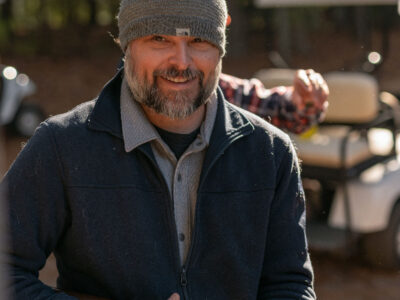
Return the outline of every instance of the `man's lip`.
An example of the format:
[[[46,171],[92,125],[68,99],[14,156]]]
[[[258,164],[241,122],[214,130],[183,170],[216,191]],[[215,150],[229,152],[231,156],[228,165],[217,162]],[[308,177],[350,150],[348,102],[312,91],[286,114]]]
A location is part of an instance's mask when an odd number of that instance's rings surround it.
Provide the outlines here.
[[[176,82],[169,80],[166,78],[162,76],[159,76],[160,80],[161,78],[163,83],[164,82],[168,84],[169,86],[180,87],[185,87],[190,85],[194,83],[192,82],[195,82],[196,78],[187,80],[188,81],[182,82]]]
[[[183,78],[178,78],[180,77],[172,79],[171,77],[169,78],[165,76],[159,76],[162,78],[167,81],[178,84],[182,84],[187,83],[195,79],[196,78],[191,79]]]

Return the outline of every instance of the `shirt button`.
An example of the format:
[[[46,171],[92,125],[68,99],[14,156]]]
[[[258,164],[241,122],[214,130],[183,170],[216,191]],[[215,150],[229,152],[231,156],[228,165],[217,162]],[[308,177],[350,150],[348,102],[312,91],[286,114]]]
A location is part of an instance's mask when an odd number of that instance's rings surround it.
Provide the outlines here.
[[[178,182],[180,182],[182,179],[182,177],[180,173],[179,173],[177,177]]]
[[[203,144],[203,142],[199,141],[199,143],[198,141],[196,145],[198,146],[202,146]]]
[[[182,243],[185,239],[185,235],[182,233],[180,233],[179,235],[179,239]]]

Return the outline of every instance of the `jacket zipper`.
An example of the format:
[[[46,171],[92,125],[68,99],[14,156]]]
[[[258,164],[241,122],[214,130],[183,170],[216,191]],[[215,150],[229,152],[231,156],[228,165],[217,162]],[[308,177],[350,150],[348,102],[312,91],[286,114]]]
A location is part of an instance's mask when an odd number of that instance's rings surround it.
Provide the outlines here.
[[[179,250],[178,236],[176,228],[176,224],[175,220],[174,213],[173,199],[171,198],[167,184],[157,165],[153,160],[151,156],[144,151],[142,151],[145,155],[150,161],[157,172],[159,178],[162,183],[164,190],[167,193],[169,202],[170,214],[169,214],[172,221],[173,233],[175,243],[174,249],[175,259],[175,263],[177,268],[180,272],[180,284],[182,288],[183,292],[183,300],[189,300],[188,293],[186,288],[187,284],[186,270],[184,266],[182,268],[181,264]]]
[[[189,300],[189,297],[187,289],[187,282],[186,269],[183,265],[181,272],[181,286],[183,290],[183,300]]]
[[[142,151],[152,163],[154,168],[156,169],[159,177],[163,185],[164,189],[167,193],[170,204],[170,216],[172,220],[173,230],[173,234],[175,242],[175,256],[176,260],[177,270],[180,270],[180,283],[183,293],[183,300],[190,300],[187,288],[188,283],[187,276],[187,271],[190,265],[190,260],[193,250],[195,241],[197,224],[198,222],[198,213],[199,203],[200,197],[197,196],[197,199],[195,213],[195,222],[188,255],[186,259],[186,263],[182,266],[181,266],[179,250],[178,233],[177,235],[176,224],[174,214],[173,199],[171,198],[167,184],[157,165],[153,160],[151,156],[144,151]],[[220,148],[220,150],[210,164],[205,175],[203,179],[199,184],[198,190],[200,190],[208,172],[208,171],[221,156],[224,152],[235,140],[241,138],[238,136],[230,139]]]
[[[200,198],[198,194],[197,197],[195,212],[195,221],[192,235],[191,240],[188,256],[187,255],[185,266],[183,266],[181,273],[181,285],[183,289],[184,295],[184,300],[189,300],[189,298],[187,288],[188,280],[187,282],[187,277],[186,273],[189,268],[190,264],[190,260],[194,248],[194,244],[196,240],[196,231],[198,220],[198,215]],[[236,140],[237,139],[231,139],[233,140],[229,140],[219,149],[221,149],[217,154],[210,164],[205,175],[203,179],[199,184],[199,186],[198,191],[199,191],[205,179],[209,169],[213,166],[216,161],[221,157],[226,149],[230,146],[232,142]]]

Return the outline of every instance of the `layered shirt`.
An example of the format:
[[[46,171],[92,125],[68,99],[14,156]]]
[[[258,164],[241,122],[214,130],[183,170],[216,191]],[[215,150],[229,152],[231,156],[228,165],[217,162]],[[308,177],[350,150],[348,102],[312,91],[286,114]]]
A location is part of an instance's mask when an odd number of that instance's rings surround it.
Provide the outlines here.
[[[167,185],[174,204],[174,213],[179,245],[181,264],[183,265],[189,250],[194,224],[195,209],[197,197],[197,192],[200,176],[205,155],[209,143],[217,112],[217,103],[216,92],[211,95],[206,104],[206,112],[204,120],[201,125],[199,134],[178,160],[174,153],[160,136],[157,130],[149,121],[140,105],[134,100],[125,79],[121,87],[121,117],[123,137],[125,146],[125,151],[129,152],[141,145],[145,143],[150,143],[154,155]]]

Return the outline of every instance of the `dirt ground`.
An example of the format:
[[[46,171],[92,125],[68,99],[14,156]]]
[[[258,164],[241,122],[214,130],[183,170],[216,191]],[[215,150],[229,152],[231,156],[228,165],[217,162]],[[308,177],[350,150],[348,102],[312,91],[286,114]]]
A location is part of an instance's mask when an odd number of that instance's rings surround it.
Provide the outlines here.
[[[400,299],[400,272],[394,272],[372,269],[364,265],[359,261],[349,261],[339,257],[318,252],[311,252],[311,256],[314,267],[315,275],[315,288],[318,298],[322,300],[395,300]],[[57,271],[55,265],[55,259],[52,255],[48,261],[45,268],[40,272],[40,279],[51,286],[55,286]]]
[[[70,109],[82,102],[95,97],[103,85],[114,73],[120,58],[120,51],[116,47],[105,55],[62,57],[55,58],[43,56],[37,57],[20,57],[12,56],[2,57],[1,62],[5,64],[12,65],[31,76],[39,88],[35,96],[30,101],[38,102],[48,115],[54,115]],[[319,299],[326,300],[340,299],[349,300],[400,300],[400,271],[387,271],[370,268],[361,260],[352,258],[345,258],[329,254],[313,251],[312,259],[315,270],[315,285]],[[317,54],[306,56],[300,56],[295,59],[297,67],[311,67],[321,72],[340,70],[346,61],[355,61],[361,52],[358,46],[350,43],[345,47],[338,47],[334,45],[333,41],[342,43],[347,41],[345,37],[317,41],[312,45],[317,49],[329,49],[335,47],[335,56],[329,55],[328,51],[319,50]],[[396,54],[400,53],[400,39],[398,32],[393,34],[392,51],[380,73],[379,79],[384,89],[395,90],[400,88],[400,61],[396,59]],[[259,52],[250,57],[238,59],[227,59],[224,64],[224,71],[239,76],[250,76],[260,68],[269,66],[265,53]],[[5,139],[6,157],[7,166],[13,161],[26,140],[8,134]],[[54,262],[54,258],[50,257],[45,269],[40,273],[41,278],[47,283],[54,286],[57,273]]]

